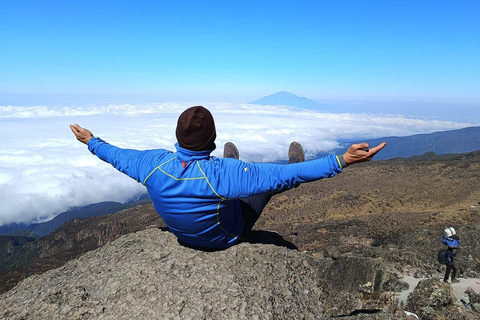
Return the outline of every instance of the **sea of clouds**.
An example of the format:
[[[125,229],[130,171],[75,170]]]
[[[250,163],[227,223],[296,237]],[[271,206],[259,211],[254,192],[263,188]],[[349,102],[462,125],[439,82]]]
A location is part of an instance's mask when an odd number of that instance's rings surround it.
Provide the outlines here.
[[[116,201],[124,203],[138,198],[145,194],[145,187],[117,171],[91,154],[84,145],[77,141],[68,126],[76,123],[112,144],[125,148],[144,149],[164,148],[174,151],[176,122],[179,115],[191,105],[157,103],[138,105],[111,105],[99,107],[74,107],[54,108],[46,106],[25,107],[17,106],[0,106],[0,224],[38,222],[46,221],[71,208],[104,201]],[[313,158],[317,153],[332,150],[340,145],[338,141],[342,139],[375,138],[389,136],[401,136],[462,128],[473,124],[412,118],[399,115],[365,114],[344,114],[326,113],[287,107],[216,103],[206,105],[215,117],[217,132],[217,148],[212,155],[221,157],[225,141],[232,141],[238,146],[241,160],[252,162],[263,162],[286,160],[288,147],[291,141],[299,141],[306,150],[306,158]]]

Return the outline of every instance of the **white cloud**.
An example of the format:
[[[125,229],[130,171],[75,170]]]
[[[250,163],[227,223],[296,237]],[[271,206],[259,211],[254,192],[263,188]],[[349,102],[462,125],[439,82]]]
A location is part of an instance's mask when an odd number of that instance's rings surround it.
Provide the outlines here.
[[[146,104],[142,105],[114,105],[86,108],[66,108],[0,106],[0,204],[0,225],[13,222],[25,222],[49,219],[69,208],[102,201],[129,201],[145,192],[144,187],[135,181],[120,173],[88,152],[87,147],[76,141],[69,128],[69,124],[77,123],[91,130],[94,134],[119,147],[140,149],[164,148],[174,150],[176,122],[179,114],[190,105],[166,104]],[[307,157],[312,157],[319,152],[331,150],[339,145],[338,139],[372,138],[396,135],[400,136],[461,128],[472,124],[447,121],[432,121],[395,115],[344,114],[322,113],[283,107],[233,104],[214,104],[206,106],[214,113],[217,129],[217,148],[212,155],[222,156],[224,142],[232,141],[238,146],[242,160],[259,162],[286,160],[288,146],[291,141],[299,141],[307,151]]]

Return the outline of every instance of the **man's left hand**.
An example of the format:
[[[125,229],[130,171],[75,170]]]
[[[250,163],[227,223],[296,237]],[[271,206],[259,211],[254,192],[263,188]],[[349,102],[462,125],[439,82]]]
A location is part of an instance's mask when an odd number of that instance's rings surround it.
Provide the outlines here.
[[[344,161],[348,165],[360,162],[369,161],[382,149],[386,146],[386,142],[384,142],[372,148],[368,149],[369,147],[368,143],[352,144],[349,148],[346,153],[343,154]]]

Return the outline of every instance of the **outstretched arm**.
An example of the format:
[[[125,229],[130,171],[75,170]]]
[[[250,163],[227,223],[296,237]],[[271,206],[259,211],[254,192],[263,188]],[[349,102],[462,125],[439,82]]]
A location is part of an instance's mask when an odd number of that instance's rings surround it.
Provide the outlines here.
[[[139,182],[143,182],[147,174],[151,172],[158,157],[168,152],[164,150],[160,150],[141,151],[130,149],[122,149],[109,144],[98,137],[94,137],[92,133],[88,130],[79,126],[78,124],[70,125],[71,130],[79,141],[87,145],[89,150],[99,158],[104,161],[108,162],[118,170],[126,174]]]
[[[360,162],[370,161],[378,152],[386,146],[386,142],[383,142],[375,147],[368,149],[369,147],[368,143],[352,144],[347,151],[343,154],[343,158],[346,164],[349,165]]]
[[[357,162],[368,161],[387,144],[383,143],[369,150],[367,143],[353,144],[343,156],[345,163],[341,164],[340,158],[331,153],[325,157],[319,159],[286,165],[267,163],[248,163],[233,159],[224,159],[218,162],[218,168],[213,172],[204,172],[209,176],[215,176],[216,180],[210,180],[211,186],[223,197],[229,199],[246,197],[255,194],[259,194],[287,190],[301,183],[306,183],[332,177],[342,172],[342,165],[350,165]]]
[[[71,130],[79,141],[85,144],[88,144],[88,141],[95,136],[88,130],[79,126],[78,124],[73,124],[75,125],[70,125]]]

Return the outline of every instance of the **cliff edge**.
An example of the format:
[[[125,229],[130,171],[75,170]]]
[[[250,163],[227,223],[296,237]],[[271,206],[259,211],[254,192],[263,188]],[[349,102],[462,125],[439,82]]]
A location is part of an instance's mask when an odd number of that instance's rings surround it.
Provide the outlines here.
[[[123,236],[97,249],[86,253],[58,268],[27,278],[12,289],[0,296],[0,319],[214,319],[328,319],[334,317],[349,319],[408,319],[395,297],[395,293],[409,287],[397,274],[388,268],[383,259],[350,254],[319,258],[304,252],[287,248],[286,243],[269,244],[245,242],[222,251],[210,252],[197,250],[182,246],[170,232],[153,228]],[[480,296],[472,290],[467,292],[468,304],[458,302],[452,293],[450,286],[440,283],[440,279],[432,278],[417,287],[407,301],[407,307],[424,315],[450,314],[453,319],[474,319],[478,318]]]
[[[0,296],[0,318],[7,319],[169,319],[321,319],[337,314],[350,314],[358,308],[359,300],[354,293],[340,292],[324,279],[336,269],[334,261],[320,260],[301,252],[281,246],[260,244],[242,243],[226,250],[214,252],[204,252],[181,246],[171,233],[155,228],[126,235],[99,248],[83,255],[59,268],[26,279],[13,289]],[[364,270],[351,281],[344,281],[349,286],[362,287],[356,284],[375,280],[378,275],[375,266],[379,262],[372,259],[363,259],[352,263]]]

